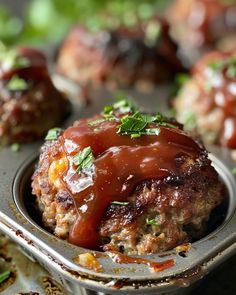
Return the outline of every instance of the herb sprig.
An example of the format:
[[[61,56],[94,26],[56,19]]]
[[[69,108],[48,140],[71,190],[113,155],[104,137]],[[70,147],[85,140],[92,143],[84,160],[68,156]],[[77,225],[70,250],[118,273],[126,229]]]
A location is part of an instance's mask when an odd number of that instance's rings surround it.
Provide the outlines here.
[[[0,284],[7,280],[10,276],[11,272],[9,271],[4,271],[6,272],[2,272],[0,275]]]
[[[115,120],[119,123],[117,126],[117,133],[124,135],[130,135],[132,139],[138,138],[144,135],[159,135],[160,131],[161,131],[160,126],[171,128],[177,128],[177,126],[170,123],[167,117],[158,112],[156,115],[142,114],[129,100],[122,99],[114,104],[113,106],[109,105],[105,105],[103,112],[103,117],[87,122],[91,126],[95,126],[107,121]],[[124,116],[120,116],[121,113]]]
[[[17,143],[13,143],[11,146],[11,151],[14,152],[19,152],[20,150],[20,145]]]
[[[59,136],[61,134],[62,130],[61,128],[53,128],[49,130],[48,131],[48,132],[45,138],[45,140],[49,141],[54,140],[56,140]]]
[[[146,218],[146,224],[148,225],[152,225],[157,226],[158,224],[156,220],[154,219],[152,219]]]
[[[131,136],[131,138],[137,138],[141,136],[142,135],[159,135],[160,131],[160,127],[159,129],[158,125],[161,126],[172,128],[176,128],[178,127],[168,122],[167,119],[162,114],[158,113],[154,116],[145,114],[141,114],[140,112],[136,112],[132,115],[128,115],[121,118],[121,123],[122,124],[118,125],[118,129],[117,133],[118,133]],[[150,123],[157,124],[157,125],[157,127],[153,128],[146,128]]]
[[[231,79],[236,77],[236,54],[233,55],[227,58],[220,60],[215,60],[208,63],[208,68],[210,69],[215,73],[225,70],[225,73],[228,78]]]
[[[118,97],[119,99],[112,105],[108,105],[104,106],[103,113],[103,114],[105,117],[114,116],[115,111],[116,112],[120,112],[118,113],[123,114],[131,113],[135,112],[137,109],[136,105],[128,99],[126,99],[122,96],[119,95]]]
[[[26,81],[25,80],[21,78],[16,75],[15,75],[7,82],[6,86],[8,90],[13,91],[24,91],[28,89],[28,85]]]
[[[160,23],[156,21],[150,21],[145,30],[145,42],[148,46],[152,46],[156,44],[154,43],[158,41],[157,40],[161,35],[162,28]]]
[[[130,203],[128,202],[114,201],[112,203],[113,205],[126,206]]]
[[[92,166],[95,158],[94,158],[91,147],[87,147],[85,148],[74,156],[73,158],[73,162],[77,167],[77,173],[82,171],[84,169],[90,169]]]
[[[30,64],[30,60],[27,58],[19,54],[16,49],[10,49],[3,47],[2,47],[0,51],[0,61],[2,68],[7,69],[18,69],[28,67]]]

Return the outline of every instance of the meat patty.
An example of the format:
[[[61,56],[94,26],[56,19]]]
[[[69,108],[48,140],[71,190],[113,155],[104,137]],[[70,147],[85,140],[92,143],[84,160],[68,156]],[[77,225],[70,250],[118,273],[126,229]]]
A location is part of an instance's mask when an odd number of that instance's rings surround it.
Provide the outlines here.
[[[181,123],[185,124],[186,128],[190,130],[197,130],[198,133],[202,135],[204,142],[218,144],[234,149],[236,148],[236,62],[236,52],[229,53],[213,52],[202,57],[192,69],[192,75],[180,91],[174,102],[174,105],[177,111],[177,118]]]
[[[116,250],[129,254],[139,254],[156,253],[170,249],[184,242],[203,235],[205,231],[205,224],[209,218],[211,211],[222,202],[224,194],[224,188],[203,147],[172,123],[163,118],[143,115],[143,119],[149,122],[134,136],[122,132],[124,122],[138,117],[137,113],[133,114],[115,115],[113,110],[113,117],[99,116],[75,122],[73,126],[62,132],[58,139],[48,142],[43,146],[38,165],[32,179],[33,192],[45,226],[57,236],[77,245],[89,248],[99,248],[105,250]],[[151,134],[151,130],[155,130],[155,134]],[[82,167],[78,166],[78,158]],[[148,131],[148,135],[143,135]]]
[[[80,25],[73,27],[60,48],[58,59],[58,69],[60,73],[82,84],[102,85],[103,84],[114,87],[122,87],[137,86],[144,89],[144,85],[154,85],[168,81],[179,71],[184,71],[181,63],[177,57],[177,47],[169,35],[169,27],[165,19],[153,18],[148,21],[139,24],[135,27],[128,28],[122,27],[108,31],[92,32]]]
[[[216,48],[221,49],[228,50],[233,48],[236,49],[236,42],[235,33],[236,25],[235,21],[236,15],[236,5],[234,1],[210,0],[175,0],[170,6],[167,14],[167,18],[172,26],[173,35],[181,44],[185,49],[194,48],[206,50],[212,50]]]
[[[47,69],[46,60],[45,56],[39,51],[35,49],[19,47],[19,48],[6,50],[0,54],[0,145],[6,145],[12,143],[23,143],[32,141],[43,137],[48,129],[61,123],[68,111],[68,102],[64,96],[56,89],[52,82]]]

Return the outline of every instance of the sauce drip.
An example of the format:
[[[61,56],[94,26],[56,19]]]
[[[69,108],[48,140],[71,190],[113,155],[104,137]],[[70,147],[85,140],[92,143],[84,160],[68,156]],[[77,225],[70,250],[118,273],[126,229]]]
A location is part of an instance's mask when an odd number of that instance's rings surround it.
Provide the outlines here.
[[[122,135],[117,133],[117,127],[118,123],[115,121],[106,121],[94,126],[89,125],[90,120],[77,121],[74,126],[67,129],[59,139],[63,148],[66,157],[68,161],[68,168],[62,175],[60,179],[74,199],[77,210],[77,219],[71,229],[69,237],[69,242],[84,247],[92,249],[98,248],[100,244],[98,230],[101,220],[106,209],[112,201],[125,201],[132,193],[136,186],[144,180],[153,179],[162,179],[166,177],[178,174],[178,166],[175,159],[180,155],[184,154],[193,157],[198,156],[202,151],[199,145],[192,139],[186,135],[178,128],[170,128],[160,127],[160,134],[157,136],[142,136],[133,140],[129,135]],[[73,162],[73,156],[89,145],[92,149],[95,160],[92,169],[76,173],[76,168]],[[94,120],[102,117],[97,116],[93,118]]]
[[[175,265],[175,261],[174,259],[170,259],[162,262],[157,262],[147,259],[136,257],[134,257],[128,256],[116,251],[110,251],[112,252],[107,252],[108,256],[111,257],[112,260],[117,263],[124,264],[134,263],[137,264],[145,264],[150,267],[150,269],[154,272],[159,272],[171,267]]]

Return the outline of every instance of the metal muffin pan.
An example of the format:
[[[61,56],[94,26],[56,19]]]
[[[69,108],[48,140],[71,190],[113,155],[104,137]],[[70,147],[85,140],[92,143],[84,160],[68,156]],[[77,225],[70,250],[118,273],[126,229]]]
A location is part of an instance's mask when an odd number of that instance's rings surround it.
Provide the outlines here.
[[[173,250],[165,253],[143,256],[155,261],[162,261],[173,258],[176,262],[175,266],[158,273],[151,272],[149,268],[141,264],[116,264],[103,252],[98,259],[103,267],[103,272],[98,273],[76,264],[73,259],[79,254],[91,251],[70,244],[57,238],[45,230],[32,218],[26,205],[28,196],[29,182],[42,142],[24,145],[19,153],[14,153],[8,148],[2,149],[0,153],[0,193],[1,197],[0,216],[0,229],[24,248],[27,253],[33,257],[58,279],[73,295],[83,292],[81,287],[96,291],[112,294],[161,294],[174,292],[195,282],[236,252],[236,189],[235,180],[231,172],[234,165],[227,150],[214,147],[210,147],[211,152],[210,157],[214,165],[228,189],[229,200],[226,218],[220,226],[204,238],[192,244],[190,251],[183,257]],[[98,92],[91,106],[86,109],[75,107],[73,113],[66,123],[68,125],[77,118],[88,116],[100,111],[103,105],[110,101],[101,97],[109,98],[109,93]],[[151,98],[138,98],[138,103],[144,106],[150,106],[152,110],[159,106],[159,110],[163,111],[166,105],[165,101]]]

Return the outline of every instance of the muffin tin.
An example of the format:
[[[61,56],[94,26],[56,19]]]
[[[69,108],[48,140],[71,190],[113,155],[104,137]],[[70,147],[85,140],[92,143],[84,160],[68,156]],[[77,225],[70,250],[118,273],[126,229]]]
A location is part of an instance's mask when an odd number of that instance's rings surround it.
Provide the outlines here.
[[[202,239],[193,243],[191,248],[183,257],[174,250],[160,254],[142,256],[155,261],[163,261],[173,258],[176,262],[175,266],[160,272],[154,273],[147,267],[141,264],[116,264],[104,253],[100,253],[97,258],[103,267],[103,272],[95,272],[77,264],[73,261],[80,253],[95,252],[78,247],[61,240],[49,233],[39,225],[30,200],[30,178],[37,160],[42,142],[36,142],[32,144],[22,145],[18,153],[12,152],[10,148],[5,148],[0,151],[0,191],[1,197],[0,220],[0,229],[8,235],[21,246],[27,254],[35,259],[41,264],[56,278],[60,281],[67,290],[73,294],[81,293],[90,294],[87,289],[112,294],[160,294],[176,292],[184,287],[189,286],[228,258],[236,252],[236,197],[236,189],[235,180],[231,172],[234,165],[227,150],[216,147],[207,147],[211,152],[210,157],[214,166],[220,175],[228,190],[227,214],[222,224]],[[54,76],[54,81],[59,88],[63,88],[72,98],[73,112],[62,126],[68,126],[76,119],[91,115],[100,111],[105,104],[110,103],[111,94],[103,89],[99,89],[91,93],[91,102],[89,106],[85,107],[84,103],[78,100],[79,88],[72,83],[59,76]],[[167,111],[168,107],[167,98],[169,91],[168,87],[162,87],[155,93],[143,95],[130,91],[126,92],[133,96],[138,104],[146,110],[158,110],[162,112]]]

